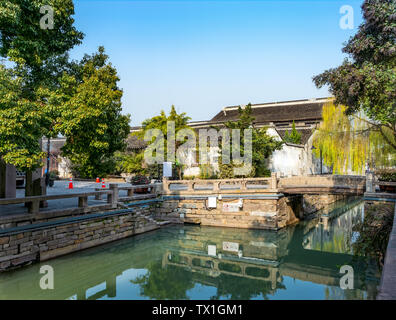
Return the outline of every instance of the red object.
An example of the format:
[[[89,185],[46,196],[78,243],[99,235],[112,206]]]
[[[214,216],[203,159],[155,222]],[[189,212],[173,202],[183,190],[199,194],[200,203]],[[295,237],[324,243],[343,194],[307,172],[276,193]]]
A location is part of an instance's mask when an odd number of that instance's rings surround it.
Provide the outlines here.
[[[96,179],[96,183],[100,183],[100,180],[98,176]]]
[[[69,179],[69,184],[68,189],[73,189],[73,185],[72,178]]]
[[[102,180],[102,188],[106,188],[105,183],[103,177]]]

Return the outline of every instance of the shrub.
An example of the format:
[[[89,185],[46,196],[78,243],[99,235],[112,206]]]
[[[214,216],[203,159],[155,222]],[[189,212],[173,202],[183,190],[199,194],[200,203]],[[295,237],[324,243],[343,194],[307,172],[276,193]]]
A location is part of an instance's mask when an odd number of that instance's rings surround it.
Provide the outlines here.
[[[138,175],[134,176],[131,180],[131,184],[134,185],[142,185],[149,184],[150,181],[149,180],[146,176],[141,175]]]
[[[377,176],[380,181],[391,182],[396,182],[396,169],[379,169],[381,170],[377,170],[376,173]]]
[[[199,178],[202,179],[216,179],[217,177],[217,175],[214,169],[211,165],[206,164],[202,164],[201,166],[200,164],[200,173]]]

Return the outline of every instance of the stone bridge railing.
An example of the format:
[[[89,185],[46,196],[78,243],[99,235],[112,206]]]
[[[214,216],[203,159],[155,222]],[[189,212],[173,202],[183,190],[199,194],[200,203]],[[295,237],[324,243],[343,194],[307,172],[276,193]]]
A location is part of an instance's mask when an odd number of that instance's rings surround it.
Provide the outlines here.
[[[131,201],[158,197],[161,184],[136,185],[124,187],[118,187],[118,184],[110,184],[108,189],[94,189],[96,191],[79,193],[71,193],[51,195],[33,196],[17,198],[10,198],[0,199],[0,205],[26,204],[27,208],[27,213],[20,212],[13,214],[11,207],[7,215],[0,216],[0,229],[14,227],[21,224],[32,223],[36,221],[45,221],[57,218],[108,210],[119,208],[119,201]],[[70,199],[71,198],[77,198],[76,207],[64,207],[60,209],[51,210],[46,207],[47,201]],[[101,201],[103,196],[107,196],[104,203],[97,202],[89,204],[87,199],[90,197]],[[134,191],[140,188],[148,188],[148,194],[135,194]],[[119,193],[122,189],[127,191],[127,197],[120,197]]]
[[[280,192],[292,194],[363,194],[365,188],[366,180],[366,176],[340,175],[296,176],[284,178],[279,178],[277,173],[272,173],[271,177],[265,178],[224,179],[214,179],[202,180],[198,179],[192,180],[163,180],[163,194],[180,195],[186,194],[229,193],[276,193]]]
[[[190,180],[171,180],[163,179],[163,194],[169,195],[198,194],[206,194],[211,193],[215,194],[220,193],[224,194],[241,193],[239,194],[248,193],[271,193],[278,192],[278,180],[275,172],[270,177],[266,178],[217,179],[208,179],[202,180],[198,179]]]
[[[300,176],[284,178],[280,178],[279,183],[279,187],[282,192],[294,194],[363,194],[366,184],[366,176],[348,175],[314,175],[312,176]]]

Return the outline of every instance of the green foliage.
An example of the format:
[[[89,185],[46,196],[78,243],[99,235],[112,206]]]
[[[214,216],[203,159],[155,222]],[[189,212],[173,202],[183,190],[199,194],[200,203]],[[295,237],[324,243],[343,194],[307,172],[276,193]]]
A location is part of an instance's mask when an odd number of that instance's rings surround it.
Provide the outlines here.
[[[222,159],[220,156],[219,163],[219,171],[218,175],[220,179],[231,179],[235,178],[234,169],[235,165],[231,164],[224,164],[222,163]]]
[[[150,183],[149,179],[146,176],[142,175],[137,175],[133,177],[131,181],[132,185],[145,185]]]
[[[153,164],[155,165],[148,165],[147,168],[147,172],[150,178],[153,179],[161,180],[163,175],[163,169],[162,165],[158,164]]]
[[[198,167],[200,168],[200,173],[199,178],[202,179],[217,179],[217,174],[214,169],[210,164],[202,164]]]
[[[163,150],[161,147],[160,151],[162,151],[164,155],[164,159],[167,159],[167,153],[168,135],[167,124],[171,121],[175,123],[175,134],[182,129],[189,128],[187,124],[191,118],[185,115],[187,113],[182,113],[178,114],[173,104],[171,110],[168,116],[166,114],[162,109],[159,116],[155,116],[142,122],[142,129],[134,135],[143,140],[145,135],[148,130],[157,129],[161,130],[164,137],[164,141]],[[184,142],[176,142],[176,148],[183,143]],[[154,143],[155,137],[153,137],[152,141],[149,141],[148,144]]]
[[[57,78],[66,64],[67,58],[67,51],[81,42],[83,35],[74,28],[73,23],[74,6],[72,0],[33,0],[29,1],[21,0],[0,1],[0,55],[13,63],[11,68],[7,69],[3,63],[0,66],[0,155],[6,163],[12,164],[23,170],[32,170],[40,166],[43,156],[40,145],[40,140],[44,135],[53,137],[51,125],[54,119],[49,120],[52,113],[48,107],[45,99],[41,96],[42,92],[58,85]],[[51,5],[54,9],[54,28],[45,30],[40,28],[40,20],[42,16],[39,8],[44,5]]]
[[[164,159],[167,160],[167,153],[168,135],[167,124],[171,121],[175,123],[175,135],[179,130],[189,128],[187,123],[191,118],[185,115],[187,113],[182,113],[178,114],[174,106],[172,104],[171,111],[167,117],[166,113],[162,110],[159,116],[155,116],[149,119],[143,121],[141,130],[135,134],[138,138],[143,140],[145,135],[148,130],[155,129],[160,129],[164,137],[164,141],[163,148],[165,149],[160,148],[164,155]],[[157,179],[162,179],[162,163],[159,164],[149,165],[148,170],[150,177]],[[172,163],[172,169],[173,175],[172,179],[181,179],[182,173],[183,165],[177,161]],[[185,142],[176,142],[176,150],[180,145]],[[153,143],[155,139],[154,137],[148,144]]]
[[[248,176],[251,177],[267,176],[269,171],[266,164],[267,159],[271,156],[274,151],[282,149],[283,142],[276,139],[268,135],[266,128],[254,128],[254,118],[252,115],[251,104],[249,104],[244,108],[239,107],[238,111],[239,113],[239,119],[236,121],[230,121],[224,124],[227,129],[240,129],[241,144],[240,149],[241,156],[245,156],[245,152],[243,144],[244,138],[244,129],[252,129],[252,169]],[[232,169],[241,165],[236,163],[231,159],[231,164],[223,164],[222,158],[220,158],[219,165],[219,176],[221,179],[230,178],[236,178]]]
[[[12,69],[7,69],[4,65],[0,64],[0,157],[7,163],[14,165],[22,170],[29,170],[40,166],[44,155],[40,147],[39,140],[42,136],[42,118],[38,104],[23,97],[23,79],[15,75]]]
[[[113,156],[116,151],[122,150],[125,146],[125,140],[129,133],[129,115],[122,115],[121,100],[122,92],[117,85],[119,79],[115,68],[108,61],[108,56],[104,54],[104,48],[100,47],[99,52],[91,56],[86,55],[76,67],[77,75],[65,75],[61,80],[61,89],[56,98],[64,103],[60,106],[62,113],[62,120],[59,124],[59,130],[66,138],[66,143],[62,150],[62,154],[70,159],[82,177],[88,177],[92,178],[105,175],[114,171],[115,163]]]
[[[295,123],[293,120],[292,129],[290,135],[288,131],[285,132],[284,141],[290,143],[297,144],[301,144],[301,133],[298,132],[295,127]]]
[[[0,2],[0,33],[1,37],[0,46],[0,56],[8,58],[20,65],[25,65],[35,74],[44,68],[47,61],[53,57],[61,55],[80,43],[84,35],[73,26],[74,5],[72,0],[8,0]],[[45,5],[50,5],[54,10],[54,28],[45,30],[40,28],[40,19],[44,16],[40,12],[40,8]]]
[[[372,127],[379,131],[383,138],[392,148],[396,150],[396,114],[395,110],[396,102],[396,44],[395,37],[396,21],[395,17],[396,5],[395,0],[365,0],[362,6],[364,21],[355,36],[351,38],[342,51],[350,56],[345,60],[341,66],[328,70],[313,78],[316,86],[321,87],[328,84],[330,91],[336,98],[335,103],[347,106],[346,115],[351,115],[361,111],[366,114]]]
[[[135,280],[131,280],[131,283],[140,285],[140,295],[149,297],[151,299],[188,299],[187,295],[187,291],[195,286],[192,277],[192,273],[178,267],[170,265],[162,268],[162,262],[152,262],[147,267],[148,272],[145,274],[136,278]]]
[[[393,151],[393,149],[384,139],[380,132],[373,130],[370,125],[365,119],[364,115],[353,115],[348,117],[346,114],[346,107],[342,105],[336,106],[331,100],[324,105],[322,114],[323,120],[314,134],[313,146],[316,148],[313,151],[314,155],[318,158],[322,155],[324,163],[328,166],[333,168],[333,172],[337,174],[342,174],[347,173],[348,169],[360,174],[364,172],[366,162],[370,162],[372,166],[391,166],[396,160],[396,155]]]
[[[147,174],[147,169],[143,167],[143,164],[144,156],[143,152],[137,153],[133,153],[129,154],[127,153],[117,152],[115,157],[116,159],[116,171],[120,173],[127,173],[143,175]]]
[[[363,222],[361,222],[354,227],[354,231],[359,232],[359,237],[353,245],[354,253],[359,256],[365,256],[369,258],[374,258],[377,260],[379,267],[383,266],[386,251],[389,239],[389,236],[392,230],[394,215],[393,205],[379,204],[371,207],[367,210],[365,210],[365,217]]]
[[[72,168],[80,177],[91,177],[102,176],[113,171],[115,166],[113,155],[115,151],[123,149],[125,138],[129,130],[129,116],[121,115],[121,100],[122,92],[117,86],[118,77],[115,69],[109,64],[103,48],[99,48],[99,52],[92,56],[85,56],[81,62],[69,62],[67,51],[82,42],[83,34],[75,29],[73,22],[74,6],[72,0],[33,0],[29,1],[19,0],[1,1],[0,8],[0,55],[15,63],[12,69],[6,69],[4,65],[0,65],[0,138],[0,156],[7,162],[25,170],[31,170],[40,166],[43,155],[38,141],[43,137],[56,137],[60,134],[66,137],[66,144],[63,149],[63,155],[69,158],[73,164]],[[40,20],[43,16],[39,9],[44,5],[50,5],[54,10],[54,29],[40,29]]]
[[[396,170],[394,169],[379,169],[381,170],[376,170],[375,174],[379,177],[377,178],[381,181],[390,182],[396,182]]]

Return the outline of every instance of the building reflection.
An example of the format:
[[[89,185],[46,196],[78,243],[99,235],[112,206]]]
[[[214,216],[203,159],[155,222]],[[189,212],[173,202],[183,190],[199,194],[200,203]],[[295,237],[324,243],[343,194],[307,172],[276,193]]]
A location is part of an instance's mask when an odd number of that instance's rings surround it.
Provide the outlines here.
[[[40,277],[38,265],[26,269],[0,275],[0,299],[119,299],[136,298],[165,299],[188,299],[190,291],[197,285],[215,288],[215,293],[209,298],[249,299],[256,298],[269,299],[280,290],[287,290],[284,279],[289,278],[322,285],[325,298],[332,299],[374,299],[380,276],[374,265],[370,265],[353,255],[352,245],[354,236],[352,231],[354,224],[362,218],[362,205],[357,203],[343,205],[331,211],[324,212],[317,218],[281,230],[277,232],[271,231],[191,226],[171,226],[151,234],[142,235],[132,239],[127,239],[54,260],[49,262],[55,270],[55,290],[40,290],[38,285]],[[341,275],[339,271],[341,265],[351,265],[355,272],[355,290],[341,290],[339,284]]]

